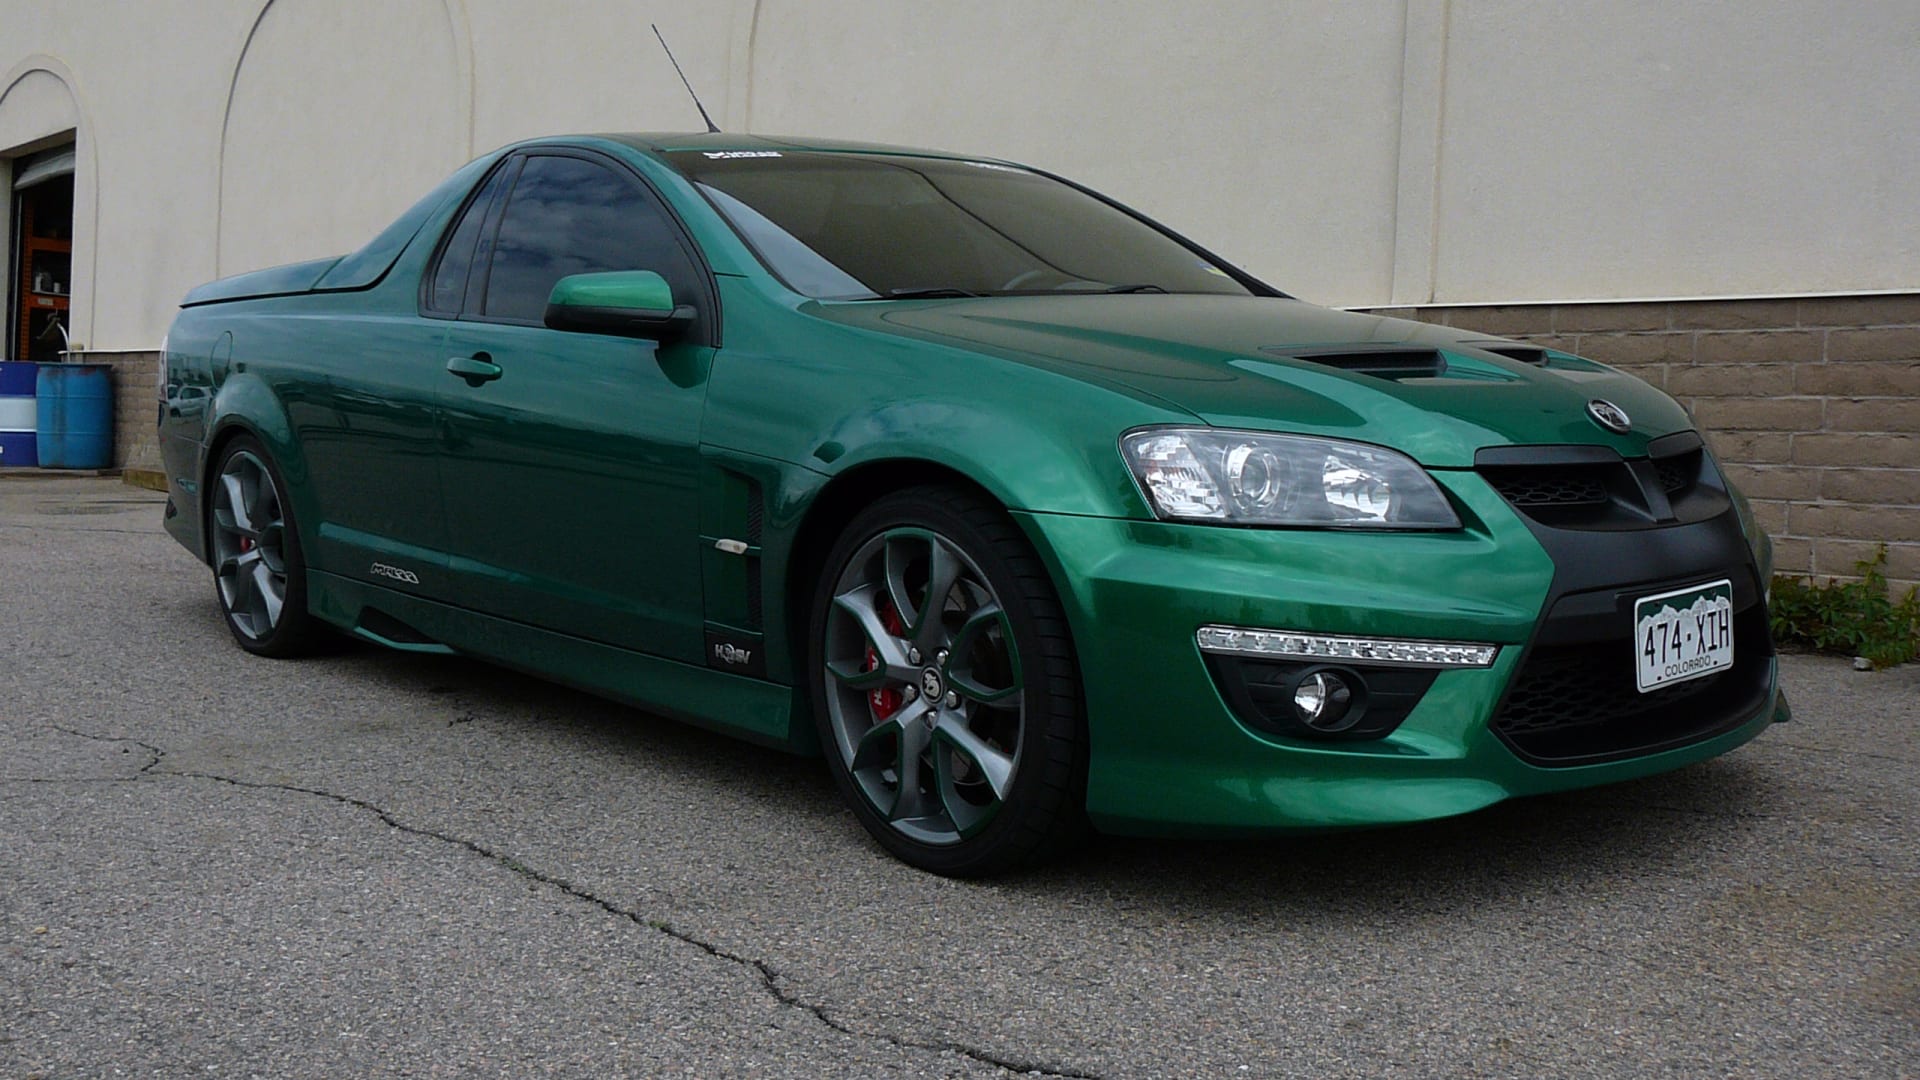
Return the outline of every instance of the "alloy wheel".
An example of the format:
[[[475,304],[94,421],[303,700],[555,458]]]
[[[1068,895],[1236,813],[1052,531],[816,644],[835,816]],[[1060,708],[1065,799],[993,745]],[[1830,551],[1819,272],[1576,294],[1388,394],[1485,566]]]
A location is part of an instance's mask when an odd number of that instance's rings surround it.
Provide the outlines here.
[[[894,527],[873,536],[855,551],[836,580],[825,628],[826,703],[831,734],[861,797],[897,832],[927,845],[951,845],[979,834],[1002,808],[1020,761],[1027,708],[1019,651],[1001,600],[978,565],[951,539],[924,527]]]
[[[280,495],[266,464],[251,451],[241,450],[228,457],[213,489],[212,538],[216,584],[222,605],[236,631],[257,642],[269,637],[281,621],[287,598],[286,523]]]

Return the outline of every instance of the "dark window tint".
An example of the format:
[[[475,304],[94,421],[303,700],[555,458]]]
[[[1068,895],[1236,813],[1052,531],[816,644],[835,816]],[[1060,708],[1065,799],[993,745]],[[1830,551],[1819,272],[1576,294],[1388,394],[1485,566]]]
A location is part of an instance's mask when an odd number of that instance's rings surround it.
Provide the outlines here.
[[[633,182],[605,166],[579,158],[552,156],[530,156],[511,192],[496,237],[482,312],[492,317],[540,321],[555,281],[572,274],[620,270],[651,270],[662,274],[682,301],[691,296],[696,273],[666,215]]]
[[[797,291],[820,297],[870,298],[917,290],[955,289],[973,293],[1088,292],[1145,287],[1154,291],[1247,295],[1248,290],[1215,265],[1165,234],[1105,202],[1049,177],[1000,164],[895,156],[798,152],[746,157],[680,151],[671,158],[710,198],[773,271]]]
[[[428,296],[428,307],[432,310],[458,314],[462,309],[470,272],[475,259],[476,246],[489,210],[512,168],[502,167],[494,171],[479,193],[470,203],[449,235],[432,278]]]

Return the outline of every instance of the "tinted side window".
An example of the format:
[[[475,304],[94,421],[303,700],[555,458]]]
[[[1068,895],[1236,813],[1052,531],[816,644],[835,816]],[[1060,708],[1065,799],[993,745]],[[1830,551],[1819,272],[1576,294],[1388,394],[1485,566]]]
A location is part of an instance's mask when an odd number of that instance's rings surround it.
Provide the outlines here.
[[[695,267],[680,245],[675,228],[660,209],[631,181],[605,166],[579,158],[552,156],[530,156],[510,195],[497,232],[482,312],[491,317],[540,321],[553,285],[562,276],[580,273],[645,269],[662,273],[682,301],[694,295]]]
[[[462,310],[471,268],[475,260],[476,245],[488,214],[498,192],[513,171],[513,162],[495,170],[465,210],[449,235],[433,274],[427,296],[427,307],[434,311],[457,313]]]

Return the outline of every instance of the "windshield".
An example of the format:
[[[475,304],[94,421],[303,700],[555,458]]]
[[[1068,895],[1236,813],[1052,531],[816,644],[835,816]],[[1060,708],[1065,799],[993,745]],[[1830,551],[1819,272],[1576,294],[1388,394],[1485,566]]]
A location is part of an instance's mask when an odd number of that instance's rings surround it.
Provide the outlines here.
[[[888,299],[921,296],[1086,292],[1153,292],[1249,295],[1249,291],[1215,263],[1128,214],[1055,179],[1003,164],[888,155],[760,151],[749,157],[719,152],[679,151],[668,156],[708,197],[770,269],[795,291],[821,299]]]

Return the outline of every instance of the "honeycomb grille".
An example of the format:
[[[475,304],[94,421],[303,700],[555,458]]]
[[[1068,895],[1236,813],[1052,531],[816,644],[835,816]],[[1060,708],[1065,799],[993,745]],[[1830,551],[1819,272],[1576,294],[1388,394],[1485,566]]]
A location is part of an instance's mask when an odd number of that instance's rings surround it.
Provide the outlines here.
[[[1678,703],[1712,688],[1724,672],[1644,693],[1638,692],[1632,667],[1616,659],[1628,656],[1629,643],[1624,641],[1573,651],[1529,664],[1517,683],[1495,725],[1498,731],[1509,734],[1573,727],[1633,717]]]
[[[1749,717],[1764,704],[1772,647],[1763,604],[1755,602],[1735,615],[1735,664],[1711,675],[1641,693],[1637,690],[1630,633],[1591,642],[1536,648],[1528,657],[1491,725],[1494,733],[1528,761],[1551,767],[1578,765],[1672,748],[1713,736]]]
[[[1489,480],[1500,494],[1516,507],[1588,505],[1608,502],[1606,487],[1600,476],[1589,468],[1526,468],[1511,470],[1489,470]]]
[[[1724,509],[1725,495],[1716,487],[1702,483],[1706,468],[1702,449],[1697,445],[1683,451],[1641,461],[1595,460],[1591,447],[1543,447],[1539,461],[1516,460],[1512,451],[1477,466],[1481,477],[1515,509],[1538,523],[1558,528],[1613,530],[1648,528],[1678,520],[1696,522]],[[1585,460],[1568,460],[1569,455],[1585,456]]]
[[[1653,462],[1663,491],[1670,495],[1689,485],[1698,473],[1698,452],[1677,457],[1657,459]]]

